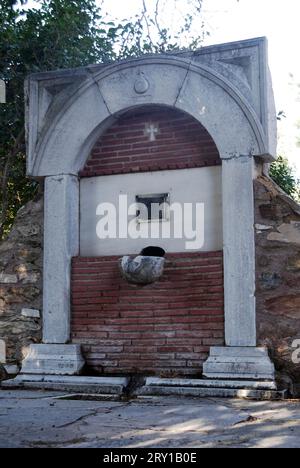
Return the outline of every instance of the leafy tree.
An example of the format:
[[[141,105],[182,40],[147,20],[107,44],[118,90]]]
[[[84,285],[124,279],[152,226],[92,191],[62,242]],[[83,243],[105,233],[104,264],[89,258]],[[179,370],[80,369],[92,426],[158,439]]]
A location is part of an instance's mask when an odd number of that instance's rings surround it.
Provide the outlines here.
[[[1,178],[0,189],[1,210],[0,215],[0,238],[9,230],[16,213],[21,206],[34,196],[37,189],[37,183],[25,178],[24,108],[24,98],[23,89],[25,77],[31,72],[60,68],[76,67],[98,61],[104,62],[115,58],[113,46],[117,33],[117,28],[110,28],[105,24],[106,29],[105,34],[97,29],[97,22],[101,21],[94,1],[84,0],[64,0],[42,1],[40,9],[32,9],[25,13],[21,6],[12,8],[19,2],[3,0],[0,6],[0,78],[6,82],[7,103],[0,105],[0,174]]]
[[[7,103],[0,105],[0,239],[8,232],[19,208],[34,196],[38,189],[38,184],[25,177],[24,97],[23,86],[25,78],[29,73],[61,68],[69,68],[96,63],[104,63],[121,58],[140,55],[145,53],[162,52],[181,48],[187,40],[194,21],[201,11],[202,0],[188,0],[189,11],[179,15],[180,21],[177,32],[171,33],[169,29],[161,23],[161,0],[142,0],[142,9],[132,18],[118,23],[110,20],[96,4],[95,0],[41,0],[37,8],[24,9],[25,0],[1,0],[0,7],[0,79],[5,81],[7,89]],[[204,24],[202,29],[188,45],[192,48],[199,46],[204,34]],[[180,4],[180,0],[170,0],[177,9]]]
[[[289,195],[299,202],[300,189],[299,180],[297,180],[295,175],[294,170],[289,164],[288,159],[280,155],[277,160],[271,165],[270,170],[270,175],[273,180]]]

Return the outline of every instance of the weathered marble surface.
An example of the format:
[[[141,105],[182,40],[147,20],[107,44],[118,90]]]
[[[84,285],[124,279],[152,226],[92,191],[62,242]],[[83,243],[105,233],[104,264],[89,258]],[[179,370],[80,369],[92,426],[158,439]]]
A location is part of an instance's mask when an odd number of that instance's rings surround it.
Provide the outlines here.
[[[29,347],[28,353],[22,364],[21,374],[26,374],[75,375],[79,375],[84,367],[85,362],[81,353],[81,349],[80,345],[72,344],[34,344]]]
[[[202,48],[192,53],[186,53],[149,55],[135,59],[118,62],[108,66],[98,65],[69,70],[39,73],[29,76],[26,85],[26,121],[28,140],[27,175],[46,176],[65,174],[77,174],[84,164],[93,145],[118,114],[133,107],[151,104],[170,106],[184,111],[193,116],[202,123],[212,136],[224,159],[230,159],[242,155],[259,155],[266,160],[273,160],[276,154],[276,114],[270,74],[268,67],[267,40],[262,37],[248,40]],[[143,94],[135,88],[142,74],[149,86]],[[55,92],[59,83],[60,93]]]

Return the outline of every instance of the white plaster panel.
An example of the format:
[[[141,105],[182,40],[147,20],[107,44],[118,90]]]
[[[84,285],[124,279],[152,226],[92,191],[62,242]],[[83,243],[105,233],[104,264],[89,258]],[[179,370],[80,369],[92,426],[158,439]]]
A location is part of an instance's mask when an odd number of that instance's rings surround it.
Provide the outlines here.
[[[204,203],[205,220],[204,225],[204,242],[203,251],[213,251],[222,249],[222,206],[221,167],[214,167],[135,174],[107,176],[82,179],[80,183],[80,211],[81,215],[80,230],[80,256],[96,256],[134,254],[139,252],[145,247],[151,245],[161,246],[168,252],[184,252],[186,248],[186,239],[136,239],[99,239],[96,234],[96,225],[100,218],[96,213],[97,205],[104,202],[114,203],[117,207],[120,194],[128,194],[128,204],[135,203],[135,195],[165,193],[170,193],[170,202],[193,203]]]

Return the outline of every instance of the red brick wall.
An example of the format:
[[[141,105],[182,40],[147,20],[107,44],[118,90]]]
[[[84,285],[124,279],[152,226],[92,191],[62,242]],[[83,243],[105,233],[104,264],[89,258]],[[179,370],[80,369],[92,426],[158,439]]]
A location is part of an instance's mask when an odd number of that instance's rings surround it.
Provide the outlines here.
[[[156,284],[144,287],[130,285],[122,279],[118,269],[118,257],[82,258],[74,258],[72,266],[72,343],[81,343],[88,366],[98,372],[109,374],[136,373],[170,376],[199,375],[201,371],[203,362],[207,359],[210,346],[224,345],[223,280],[223,259],[221,251],[208,253],[185,253],[168,255],[165,272],[161,280]]]
[[[161,170],[190,168],[219,165],[221,161],[215,144],[208,132],[197,121],[181,112],[168,109],[147,108],[143,113],[127,114],[121,117],[99,140],[95,146],[89,159],[80,175],[84,177],[136,172],[141,172]],[[153,123],[159,125],[159,133],[154,142],[149,142],[149,136],[145,135],[145,128],[147,123]]]

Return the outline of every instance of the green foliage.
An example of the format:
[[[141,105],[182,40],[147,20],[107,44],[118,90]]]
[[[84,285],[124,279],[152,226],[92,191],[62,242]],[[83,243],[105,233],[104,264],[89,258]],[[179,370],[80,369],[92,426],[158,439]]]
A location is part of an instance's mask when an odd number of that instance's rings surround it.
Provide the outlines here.
[[[0,104],[0,239],[8,233],[18,209],[25,203],[32,198],[38,189],[38,183],[25,178],[24,98],[23,87],[26,76],[33,72],[82,66],[94,63],[104,63],[121,58],[149,53],[164,52],[182,47],[182,40],[187,38],[194,20],[201,10],[202,0],[189,0],[189,11],[181,15],[181,21],[177,32],[171,34],[168,28],[161,24],[161,0],[142,1],[142,9],[134,18],[118,23],[110,20],[96,5],[95,0],[41,0],[37,8],[24,8],[25,1],[1,0],[0,7],[0,78],[6,82],[7,104]],[[196,39],[191,40],[189,46],[193,48],[199,46],[204,34],[204,24],[201,31],[197,33]],[[171,0],[176,8],[180,5],[180,0]],[[155,8],[149,11],[149,4]]]
[[[299,202],[300,199],[300,189],[299,180],[296,179],[293,168],[289,164],[287,158],[279,156],[277,160],[271,165],[270,171],[270,175],[275,182],[289,195]]]
[[[40,9],[32,9],[25,12],[20,3],[7,0],[2,0],[0,7],[0,78],[6,82],[7,103],[0,105],[0,175],[1,179],[0,188],[0,237],[6,234],[9,230],[16,213],[21,206],[33,197],[37,189],[38,184],[25,178],[24,110],[24,98],[23,89],[25,77],[32,72],[80,66],[95,62],[104,62],[115,58],[113,46],[116,39],[115,34],[117,30],[103,33],[99,32],[97,24],[102,21],[94,1],[76,0],[60,0],[42,1]]]

